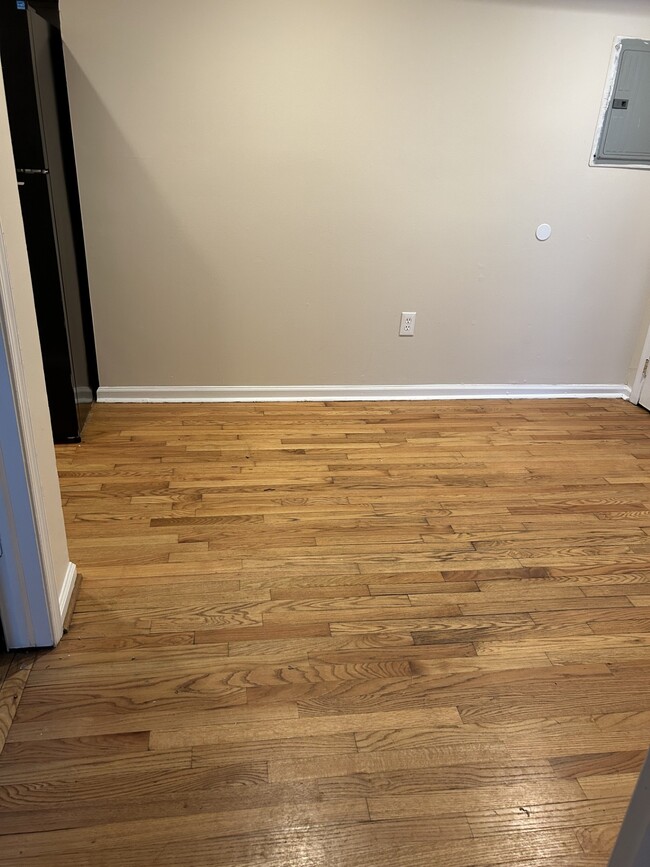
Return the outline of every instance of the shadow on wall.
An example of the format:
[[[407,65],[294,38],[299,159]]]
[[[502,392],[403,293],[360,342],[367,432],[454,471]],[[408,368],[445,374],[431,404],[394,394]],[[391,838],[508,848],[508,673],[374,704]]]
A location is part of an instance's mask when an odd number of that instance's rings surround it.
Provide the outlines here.
[[[227,371],[228,362],[222,356],[214,334],[215,317],[219,316],[220,275],[202,259],[201,249],[174,207],[174,184],[189,182],[178,170],[169,173],[169,185],[163,189],[156,185],[148,171],[146,156],[135,152],[116,124],[110,112],[70,53],[66,50],[66,65],[69,81],[73,79],[78,103],[95,106],[89,121],[77,118],[77,122],[91,122],[95,128],[94,142],[101,142],[100,153],[86,156],[80,143],[88,136],[76,135],[76,148],[87,251],[92,308],[96,331],[100,384],[147,385],[163,382],[173,385],[187,385],[178,378],[180,352],[188,366],[188,354],[197,356],[189,362],[196,367],[210,360],[210,369]],[[85,166],[102,167],[92,172],[93,195],[84,197]],[[169,293],[176,295],[174,320],[162,315]],[[105,333],[120,334],[119,358],[112,338],[110,348],[102,341]],[[119,176],[121,191],[129,189],[129,196],[116,198],[111,188]],[[153,342],[166,350],[152,359],[149,349]],[[206,309],[206,291],[209,295],[210,316],[197,316],[197,310]],[[196,190],[196,196],[214,195],[206,186]],[[112,287],[110,293],[93,291],[94,286]],[[141,372],[136,383],[128,372],[134,370]],[[178,161],[191,159],[191,155],[178,153]],[[213,232],[222,232],[223,226],[211,226]]]

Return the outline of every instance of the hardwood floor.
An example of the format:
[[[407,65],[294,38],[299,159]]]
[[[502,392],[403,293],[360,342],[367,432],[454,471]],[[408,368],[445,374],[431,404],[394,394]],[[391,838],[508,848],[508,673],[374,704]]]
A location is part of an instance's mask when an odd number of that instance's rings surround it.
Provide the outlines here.
[[[292,867],[497,867],[605,867],[650,738],[650,415],[624,401],[546,401],[416,403],[97,406],[82,444],[57,450],[71,552],[84,577],[70,631],[56,650],[36,656],[0,760],[0,865]]]
[[[0,652],[0,754],[3,747],[21,698],[30,671],[34,660],[34,654],[21,652],[15,653],[4,650]]]

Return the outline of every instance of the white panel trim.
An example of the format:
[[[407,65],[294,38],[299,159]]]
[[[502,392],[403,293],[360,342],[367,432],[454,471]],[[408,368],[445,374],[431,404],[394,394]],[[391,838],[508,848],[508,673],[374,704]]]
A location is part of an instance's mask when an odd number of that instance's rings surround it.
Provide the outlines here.
[[[227,402],[300,401],[344,401],[461,399],[574,398],[616,398],[629,399],[630,389],[627,385],[593,384],[541,385],[518,384],[425,384],[421,385],[386,385],[330,386],[326,385],[254,386],[133,386],[99,387],[97,400],[104,403]]]
[[[61,589],[59,593],[59,609],[61,613],[62,620],[64,623],[68,611],[77,576],[77,568],[74,563],[69,562]]]

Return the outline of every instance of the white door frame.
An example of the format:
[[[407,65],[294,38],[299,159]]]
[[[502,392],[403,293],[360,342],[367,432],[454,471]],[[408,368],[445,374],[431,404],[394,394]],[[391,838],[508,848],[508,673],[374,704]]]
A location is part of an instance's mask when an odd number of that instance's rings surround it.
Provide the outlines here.
[[[21,348],[15,313],[4,238],[0,226],[0,536],[2,540],[2,555],[0,559],[0,611],[6,642],[10,648],[51,646],[57,643],[63,632],[63,610],[56,578],[39,475],[38,461],[21,357]],[[71,593],[76,571],[71,563],[63,590]]]
[[[630,399],[630,403],[638,404],[640,399],[642,389],[647,375],[650,371],[650,367],[644,372],[646,362],[650,357],[650,327],[645,339],[641,355],[633,384],[631,388]]]

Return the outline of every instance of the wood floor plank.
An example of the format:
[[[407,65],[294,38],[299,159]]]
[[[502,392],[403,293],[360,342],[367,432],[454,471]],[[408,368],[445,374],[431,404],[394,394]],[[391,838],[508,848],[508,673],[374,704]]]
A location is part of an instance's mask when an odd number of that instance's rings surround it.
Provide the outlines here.
[[[29,764],[37,764],[64,759],[101,758],[108,755],[122,755],[134,752],[142,752],[148,749],[150,735],[149,731],[143,731],[75,738],[44,739],[38,742],[12,742],[6,743],[0,755],[0,769],[8,762],[20,762],[21,766]]]
[[[329,835],[326,829],[281,829],[277,833],[253,835],[247,838],[229,838],[224,846],[217,849],[216,843],[204,842],[199,851],[204,859],[209,859],[219,853],[220,862],[230,867],[237,865],[249,866],[259,862],[257,852],[267,852],[265,864],[276,867],[290,863],[291,854],[296,848],[310,853],[310,865],[321,867],[335,863],[372,863],[374,867],[408,867],[430,867],[432,849],[445,867],[490,867],[507,862],[508,867],[566,867],[567,862],[578,867],[593,867],[597,862],[590,859],[579,846],[574,835],[566,832],[542,833],[533,843],[534,835],[520,834],[500,840],[502,862],[496,858],[493,841],[471,839],[467,823],[461,817],[429,821],[427,832],[417,829],[412,821],[375,822],[330,829]],[[181,863],[177,859],[182,856],[180,845],[165,849],[163,865]],[[540,849],[549,857],[541,859],[536,857]]]
[[[622,798],[627,805],[638,781],[638,773],[626,773],[618,772],[614,774],[596,775],[577,779],[588,799]]]
[[[497,802],[502,808],[537,805],[586,800],[577,781],[554,781],[539,780],[534,783],[522,783],[488,786],[470,789],[450,790],[425,794],[388,794],[368,798],[368,808],[372,819],[392,819],[417,816],[421,817],[453,815],[458,813],[467,814],[480,809],[491,810]]]
[[[605,859],[609,856],[617,839],[622,815],[619,821],[604,822],[600,824],[591,824],[576,831],[576,835],[583,850],[586,854],[593,854],[601,856]],[[604,859],[602,863],[607,863]]]
[[[345,714],[309,719],[297,719],[253,721],[245,724],[214,721],[213,725],[206,726],[196,725],[179,728],[154,730],[151,736],[151,749],[171,749],[189,745],[236,743],[254,741],[259,738],[276,739],[282,740],[296,736],[325,735],[377,730],[401,723],[417,726],[429,724],[441,728],[460,726],[461,720],[455,708],[434,708],[436,709],[351,714]]]
[[[483,812],[468,812],[466,817],[474,836],[486,836],[499,835],[508,831],[516,831],[526,829],[534,833],[544,830],[564,828],[568,830],[596,825],[613,817],[617,817],[619,821],[623,819],[628,802],[628,797],[615,797],[611,796],[597,799],[570,801],[545,804],[526,804],[500,809],[496,811],[488,809]]]
[[[218,813],[211,813],[143,821],[127,821],[85,828],[16,835],[7,833],[2,841],[5,847],[0,851],[0,864],[12,864],[16,851],[22,856],[47,854],[50,849],[66,854],[85,853],[91,844],[94,850],[111,849],[117,839],[127,839],[135,846],[150,843],[181,841],[191,841],[197,837],[239,834],[241,826],[271,829],[293,821],[302,824],[307,822],[350,823],[368,818],[368,813],[365,799],[324,804],[286,805],[255,810],[235,810]]]
[[[523,729],[504,723],[488,725],[466,723],[459,731],[452,729],[443,730],[429,726],[392,728],[354,733],[359,752],[369,752],[403,750],[423,750],[441,757],[442,764],[446,755],[455,755],[459,747],[464,745],[484,749],[484,755],[506,755],[513,760],[549,759],[580,755],[592,757],[594,753],[621,752],[632,750],[643,751],[647,746],[647,733],[600,729],[586,717],[576,723],[523,717]]]
[[[0,753],[5,743],[22,698],[27,681],[35,660],[34,654],[15,653],[9,655],[3,668],[3,676],[0,688]]]

